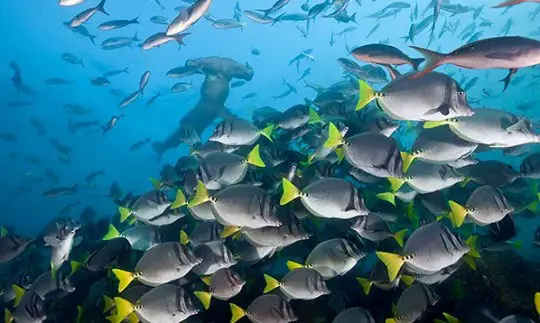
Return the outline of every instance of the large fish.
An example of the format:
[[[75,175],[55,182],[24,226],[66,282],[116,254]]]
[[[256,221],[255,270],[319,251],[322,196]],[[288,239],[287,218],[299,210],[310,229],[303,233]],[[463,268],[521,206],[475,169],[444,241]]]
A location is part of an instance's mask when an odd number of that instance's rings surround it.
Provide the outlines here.
[[[439,121],[457,117],[473,116],[474,112],[469,105],[466,94],[455,80],[444,74],[432,72],[421,78],[412,78],[412,73],[402,75],[389,83],[379,91],[374,91],[365,81],[359,80],[359,98],[357,106],[357,110],[364,108],[367,104],[374,100],[383,111],[394,119],[398,120],[421,121]]]
[[[169,25],[166,31],[166,36],[173,36],[181,33],[186,30],[194,24],[203,16],[204,16],[209,9],[212,2],[212,0],[198,0],[190,6],[180,11],[178,15]]]
[[[469,197],[464,207],[453,200],[448,202],[452,212],[453,221],[457,227],[461,226],[466,216],[468,216],[475,223],[481,226],[485,226],[500,221],[508,214],[514,211],[514,207],[510,205],[506,197],[500,189],[490,186],[481,186],[474,190],[474,191]]]
[[[540,64],[540,41],[528,38],[516,36],[489,38],[467,44],[447,54],[439,53],[423,48],[410,46],[421,53],[426,59],[426,63],[423,69],[417,74],[412,77],[416,78],[425,75],[440,65],[451,64],[464,68],[475,69],[482,69],[501,68],[510,69],[521,68]]]
[[[402,266],[405,264],[408,271],[415,273],[428,274],[435,273],[446,267],[454,264],[472,249],[456,234],[439,222],[435,222],[421,227],[411,234],[403,249],[403,256],[385,252],[377,252],[377,255],[387,267],[390,280],[394,280],[397,276]]]
[[[411,58],[400,50],[390,45],[378,44],[368,44],[355,48],[351,53],[352,56],[361,61],[369,63],[385,65],[402,65],[406,64],[412,66],[414,70],[417,70],[419,65],[425,60],[422,58],[415,59]]]

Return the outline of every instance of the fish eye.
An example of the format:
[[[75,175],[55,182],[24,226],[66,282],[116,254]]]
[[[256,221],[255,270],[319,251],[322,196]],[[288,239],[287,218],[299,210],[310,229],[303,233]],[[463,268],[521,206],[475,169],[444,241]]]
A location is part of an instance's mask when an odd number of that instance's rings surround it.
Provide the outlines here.
[[[460,90],[460,91],[457,92],[458,96],[459,96],[463,97],[465,94],[465,92]]]

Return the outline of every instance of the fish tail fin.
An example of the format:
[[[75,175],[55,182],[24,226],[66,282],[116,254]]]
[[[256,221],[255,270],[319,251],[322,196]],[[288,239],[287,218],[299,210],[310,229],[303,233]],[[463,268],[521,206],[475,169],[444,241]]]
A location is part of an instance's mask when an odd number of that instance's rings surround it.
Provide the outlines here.
[[[106,0],[102,0],[98,5],[96,9],[101,12],[105,14],[105,15],[109,15],[109,13],[107,13],[104,7],[104,6],[106,2]]]
[[[444,54],[433,51],[423,48],[415,46],[409,46],[413,49],[417,50],[420,54],[424,56],[425,60],[425,64],[423,69],[416,74],[411,77],[418,78],[423,76],[433,70],[437,67],[443,64],[446,57],[446,55]]]
[[[120,319],[120,323],[122,321],[132,313],[134,309],[134,305],[132,304],[128,301],[124,299],[119,297],[115,297],[114,300],[117,310],[117,318]]]
[[[308,122],[309,124],[322,123],[322,120],[320,116],[316,111],[311,108],[309,110],[309,120]]]
[[[247,160],[248,163],[255,166],[260,167],[264,167],[266,166],[260,155],[260,145],[256,145],[248,155]]]
[[[398,322],[397,319],[393,318],[389,318],[385,320],[385,323],[396,323]]]
[[[369,295],[373,282],[365,278],[359,277],[356,278],[356,279],[362,288],[365,294],[365,295]]]
[[[103,313],[107,313],[108,312],[116,306],[114,300],[106,295],[103,295],[104,306],[103,307]]]
[[[402,169],[405,174],[415,159],[416,157],[416,155],[409,153],[405,152],[401,152],[400,154],[403,161],[403,165]]]
[[[25,289],[15,284],[12,285],[12,286],[13,292],[14,290],[15,297],[13,306],[16,307],[19,305],[21,300],[25,293]]]
[[[423,63],[426,60],[423,58],[419,58],[415,59],[411,59],[411,64],[414,70],[417,71],[419,67],[419,65]]]
[[[149,177],[150,182],[151,182],[154,189],[157,190],[161,189],[162,185],[163,185],[162,181],[152,177]]]
[[[0,228],[0,237],[4,237],[8,234],[8,230],[3,226],[1,227]]]
[[[394,281],[398,274],[405,261],[403,257],[397,254],[395,254],[384,252],[376,252],[377,257],[380,259],[387,268],[388,276],[390,281]]]
[[[397,192],[403,185],[406,181],[404,179],[392,177],[388,177],[387,179],[390,183],[393,192]]]
[[[286,264],[289,271],[291,271],[300,268],[304,268],[305,266],[299,263],[292,261],[287,261]]]
[[[509,0],[501,3],[492,7],[493,8],[500,8],[512,6],[519,4],[520,4],[526,1],[527,0]]]
[[[424,122],[423,127],[425,129],[429,129],[445,125],[448,125],[450,122],[448,120],[445,120],[441,121],[430,121]]]
[[[239,231],[240,231],[241,228],[237,226],[225,226],[223,230],[220,235],[221,238],[224,239],[233,235]]]
[[[453,316],[445,312],[442,313],[446,320],[446,322],[451,323],[460,323],[460,320]]]
[[[178,189],[176,193],[176,196],[174,202],[171,204],[170,209],[174,210],[186,205],[187,205],[187,200],[185,194],[181,191],[183,190]]]
[[[77,272],[78,272],[82,266],[82,263],[74,260],[71,260],[70,263],[71,271],[68,277],[74,276],[73,275]]]
[[[137,16],[137,17],[129,21],[132,23],[135,24],[139,24],[139,20],[140,16]]]
[[[470,250],[467,254],[472,257],[476,258],[480,258],[481,257],[479,251],[477,250],[476,243],[478,237],[476,236],[470,236],[465,242],[467,246],[468,246]]]
[[[406,234],[408,231],[408,229],[403,229],[393,234],[393,236],[396,241],[401,248],[403,248],[404,244],[404,238]]]
[[[329,123],[328,136],[328,138],[324,144],[324,148],[333,148],[338,146],[342,144],[344,139],[342,134],[337,127],[333,123]]]
[[[119,293],[126,289],[135,278],[135,274],[130,272],[118,269],[112,269],[112,271],[119,281],[118,291]],[[115,299],[115,304],[116,302],[116,297]]]
[[[136,312],[133,312],[129,314],[127,319],[129,323],[139,323],[140,321],[138,317],[135,313]]]
[[[126,219],[131,215],[132,211],[127,208],[123,207],[119,207],[118,210],[120,214],[120,221],[121,223],[125,222]]]
[[[396,205],[395,200],[395,195],[397,195],[393,192],[383,192],[385,193],[380,193],[376,194],[376,197],[381,200],[388,202],[393,205],[395,206]]]
[[[280,200],[280,205],[285,205],[300,196],[300,190],[286,178],[283,178],[282,181],[283,194]]]
[[[204,203],[210,200],[210,197],[208,191],[203,183],[199,180],[197,186],[196,190],[195,195],[189,203],[188,202],[188,207],[194,207]]]
[[[183,230],[181,230],[180,233],[180,244],[185,245],[189,244],[190,240],[189,235]]]
[[[276,126],[274,125],[268,125],[268,126],[261,130],[260,133],[262,136],[266,137],[269,141],[273,142],[272,135],[273,132]]]
[[[10,309],[5,308],[4,311],[4,321],[5,323],[9,323],[13,322],[14,319],[13,314],[8,310]]]
[[[101,239],[104,240],[111,240],[120,236],[120,233],[113,224],[109,224],[107,234]]]
[[[359,79],[358,81],[359,89],[359,99],[356,106],[356,111],[363,109],[363,108],[377,97],[376,93],[373,89],[368,83],[363,80]]]
[[[470,256],[466,254],[467,255],[464,255],[462,259],[463,259],[466,264],[473,270],[477,270],[475,269],[477,268],[473,258]]]
[[[195,291],[194,294],[200,301],[203,305],[206,311],[207,310],[208,310],[210,306],[211,300],[212,295],[208,292],[200,291]]]
[[[270,276],[271,275],[264,274],[264,278],[266,283],[263,293],[265,293],[265,294],[279,287],[280,286],[280,282],[276,279]]]
[[[232,315],[230,323],[234,323],[238,321],[244,317],[247,313],[245,310],[238,306],[232,303],[230,303],[230,308]]]
[[[415,279],[415,277],[408,275],[401,275],[401,276],[400,280],[403,281],[404,284],[409,287],[414,283]]]
[[[84,314],[84,310],[83,306],[77,305],[77,310],[76,323],[80,323],[83,315]]]
[[[340,148],[335,149],[334,153],[335,153],[338,159],[338,164],[342,162],[345,157],[345,155],[344,151],[342,147],[338,147]]]
[[[450,207],[451,211],[451,218],[452,216],[456,226],[457,228],[461,227],[468,212],[466,208],[454,201],[449,201],[448,203]]]

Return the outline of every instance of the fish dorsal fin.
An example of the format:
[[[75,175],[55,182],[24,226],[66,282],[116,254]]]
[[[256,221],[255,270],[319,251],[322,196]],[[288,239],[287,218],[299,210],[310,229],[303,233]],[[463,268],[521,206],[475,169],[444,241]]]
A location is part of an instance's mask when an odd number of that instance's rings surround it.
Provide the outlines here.
[[[530,132],[527,123],[526,119],[523,118],[514,124],[506,128],[507,131],[513,133],[515,132],[528,133]]]

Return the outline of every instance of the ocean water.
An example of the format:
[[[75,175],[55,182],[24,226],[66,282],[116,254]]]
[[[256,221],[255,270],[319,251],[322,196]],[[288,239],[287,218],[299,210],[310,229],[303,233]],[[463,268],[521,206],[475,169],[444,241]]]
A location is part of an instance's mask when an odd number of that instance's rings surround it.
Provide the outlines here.
[[[482,32],[480,39],[504,36],[520,36],[538,39],[540,32],[540,20],[535,14],[540,4],[525,3],[512,7],[495,9],[496,0],[461,0],[441,1],[446,5],[461,5],[471,11],[455,14],[442,9],[435,26],[434,39],[430,40],[431,24],[414,38],[414,43],[405,40],[411,25],[433,14],[428,0],[399,2],[409,6],[384,19],[367,17],[396,2],[384,0],[351,0],[346,11],[350,15],[356,14],[356,22],[343,23],[321,15],[309,21],[281,21],[274,24],[259,24],[242,15],[239,21],[246,24],[241,28],[217,29],[209,19],[202,18],[186,30],[185,44],[179,47],[175,41],[145,51],[136,45],[151,35],[168,27],[151,22],[150,17],[158,15],[172,20],[178,13],[176,7],[189,7],[189,2],[161,0],[162,8],[153,0],[107,0],[105,6],[108,15],[98,12],[84,25],[95,38],[95,45],[88,38],[72,32],[63,24],[85,9],[98,5],[96,0],[87,0],[76,6],[61,6],[55,1],[3,0],[0,4],[0,27],[2,40],[0,46],[0,135],[11,137],[0,141],[0,224],[10,231],[28,237],[38,237],[46,225],[61,215],[77,220],[87,206],[96,211],[96,218],[106,222],[117,221],[118,207],[108,194],[112,182],[118,183],[124,192],[138,195],[153,189],[148,177],[159,178],[164,164],[174,165],[179,158],[190,153],[190,147],[184,143],[158,157],[150,142],[162,142],[174,132],[183,116],[196,109],[205,76],[197,73],[178,80],[166,76],[171,68],[185,65],[186,61],[211,56],[227,57],[253,69],[253,77],[244,85],[230,89],[224,105],[232,115],[250,120],[256,108],[271,107],[281,111],[315,98],[317,93],[306,86],[305,82],[326,88],[339,81],[347,80],[337,58],[348,58],[361,65],[366,65],[350,55],[350,50],[366,44],[383,42],[398,48],[411,57],[421,57],[409,44],[446,53],[464,45],[469,37],[459,36],[468,25],[475,32]],[[529,120],[537,129],[540,116],[537,110],[539,67],[520,68],[504,92],[501,81],[509,72],[504,69],[465,69],[445,64],[436,71],[451,75],[462,87],[473,79],[478,79],[466,92],[472,108],[492,108],[509,112]],[[540,225],[538,213],[516,216],[517,236],[511,240],[521,242],[523,246],[512,251],[526,260],[530,267],[536,266],[538,249],[533,245],[536,230]],[[537,145],[530,145],[525,154],[518,156],[505,155],[499,150],[479,153],[478,159],[503,161],[518,170],[524,157],[538,151]],[[237,2],[230,0],[214,0],[207,12],[217,19],[232,18]],[[150,71],[150,79],[141,97],[127,107],[119,108],[120,101],[139,88],[140,77],[146,71]],[[105,51],[100,44],[109,37],[134,37],[139,39],[130,46]],[[300,7],[305,4],[309,9],[320,2],[291,0],[285,7],[269,16],[275,17],[285,13],[305,13]],[[98,30],[99,24],[116,19],[132,19],[138,17],[139,23],[108,31]],[[271,0],[238,0],[241,11],[270,8],[275,2]],[[18,91],[13,85],[11,61],[19,66],[24,84],[31,88],[31,94]],[[90,81],[109,71],[126,69],[130,72],[109,77],[110,85],[94,86]],[[199,136],[205,142],[221,119],[199,113],[198,118],[208,118],[208,126]],[[76,186],[75,194],[46,197],[43,193],[55,187]],[[414,131],[395,136],[402,150],[407,150],[417,135]],[[63,108],[67,104],[77,104],[92,111],[83,115],[70,114]],[[69,122],[95,121],[97,125],[70,133]],[[191,82],[193,86],[183,93],[173,93],[170,88],[179,81]],[[124,112],[114,128],[103,135],[102,125]],[[82,60],[84,66],[67,63],[61,56],[67,52]],[[71,148],[69,154],[62,154],[50,143],[54,141]],[[151,141],[135,151],[130,151],[130,145],[147,138]],[[309,57],[301,59],[298,69],[291,60],[309,49]],[[45,81],[52,78],[62,78],[70,84],[52,85]],[[286,81],[298,90],[282,98],[275,98],[287,91]],[[90,182],[84,180],[91,172],[105,172]],[[147,106],[148,99],[159,93],[159,97],[151,106]],[[371,83],[375,89],[380,90],[387,82]],[[35,126],[36,119],[45,128],[40,134]],[[77,203],[69,210],[60,215],[61,210],[71,203]],[[369,271],[372,262],[366,261],[361,267]],[[410,71],[410,65],[397,68],[404,73]],[[446,26],[456,29],[439,36]],[[417,18],[412,17],[415,5],[419,8]],[[309,30],[305,38],[297,28]],[[311,69],[310,74],[299,80],[306,69]],[[473,12],[483,6],[476,19]],[[252,54],[253,47],[260,51],[260,55]],[[255,93],[255,97],[244,99],[249,93]],[[340,35],[347,28],[354,29]],[[378,23],[378,28],[367,36]]]

